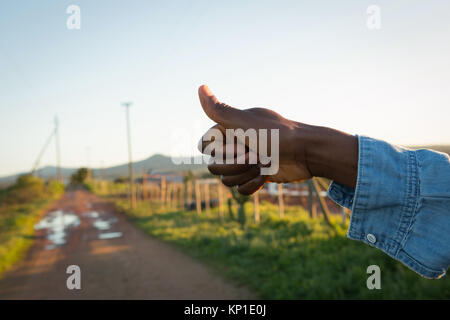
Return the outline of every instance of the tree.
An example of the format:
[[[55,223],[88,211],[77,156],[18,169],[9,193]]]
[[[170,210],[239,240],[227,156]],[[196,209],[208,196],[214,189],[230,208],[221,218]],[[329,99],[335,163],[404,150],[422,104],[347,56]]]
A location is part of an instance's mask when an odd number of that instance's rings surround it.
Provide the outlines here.
[[[89,174],[89,170],[86,168],[81,168],[71,175],[71,184],[74,185],[79,184],[83,184],[86,180]]]

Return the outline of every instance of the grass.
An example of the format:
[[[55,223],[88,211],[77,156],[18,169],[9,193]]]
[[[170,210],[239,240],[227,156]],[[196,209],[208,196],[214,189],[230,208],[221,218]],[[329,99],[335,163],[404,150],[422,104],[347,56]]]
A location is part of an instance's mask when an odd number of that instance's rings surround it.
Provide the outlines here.
[[[347,225],[343,227],[340,216],[332,219],[337,231],[333,231],[320,219],[311,219],[302,207],[287,207],[284,219],[278,218],[278,207],[269,203],[260,204],[261,222],[258,226],[251,221],[252,204],[247,202],[248,226],[244,229],[235,221],[230,219],[218,220],[217,209],[213,209],[209,216],[205,214],[199,215],[192,211],[180,211],[161,208],[158,204],[146,203],[141,202],[135,210],[129,211],[127,201],[116,200],[117,207],[128,215],[136,225],[150,235],[172,244],[213,267],[218,272],[238,283],[246,285],[261,298],[266,299],[450,299],[450,281],[445,277],[439,280],[424,279],[409,269],[380,251],[359,242],[346,238]],[[381,267],[381,290],[369,290],[365,284],[369,275],[365,271],[372,263]]]
[[[15,189],[5,190],[0,191],[2,200],[0,203],[0,277],[15,264],[23,258],[33,241],[34,225],[43,212],[55,199],[62,195],[64,188],[54,185],[45,189],[45,192],[38,197],[17,203],[13,202],[9,203],[7,200],[15,197]]]

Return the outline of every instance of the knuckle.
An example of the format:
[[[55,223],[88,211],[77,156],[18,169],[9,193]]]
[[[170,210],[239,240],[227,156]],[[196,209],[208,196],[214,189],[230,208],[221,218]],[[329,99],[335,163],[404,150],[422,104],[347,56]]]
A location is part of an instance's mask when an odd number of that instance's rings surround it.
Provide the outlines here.
[[[218,175],[220,174],[218,168],[216,164],[210,164],[209,166],[208,164],[208,169],[210,172],[211,173],[214,175]]]

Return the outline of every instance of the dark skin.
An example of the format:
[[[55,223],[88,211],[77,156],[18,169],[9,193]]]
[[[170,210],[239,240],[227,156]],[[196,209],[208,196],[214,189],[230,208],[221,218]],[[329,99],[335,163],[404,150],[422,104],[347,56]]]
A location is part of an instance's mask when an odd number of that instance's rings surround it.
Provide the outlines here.
[[[245,195],[249,195],[257,191],[267,182],[283,183],[304,181],[315,176],[328,178],[344,185],[354,188],[356,184],[358,161],[358,141],[355,136],[330,128],[309,125],[287,119],[272,110],[263,108],[254,108],[242,110],[237,109],[220,102],[212,93],[206,85],[202,85],[199,89],[199,98],[204,111],[210,119],[217,123],[213,128],[225,133],[225,129],[240,129],[246,130],[250,128],[257,129],[279,129],[279,168],[278,173],[271,175],[261,175],[260,171],[261,163],[251,164],[225,164],[209,163],[208,170],[215,175],[220,175],[223,183],[228,186],[238,186],[238,192]],[[258,151],[250,149],[247,141],[235,141],[233,145],[244,144],[246,152],[245,156],[248,160],[249,153]],[[220,153],[214,154],[215,158],[222,157],[223,149]],[[202,142],[202,152],[209,142]],[[225,147],[225,141],[221,144]]]

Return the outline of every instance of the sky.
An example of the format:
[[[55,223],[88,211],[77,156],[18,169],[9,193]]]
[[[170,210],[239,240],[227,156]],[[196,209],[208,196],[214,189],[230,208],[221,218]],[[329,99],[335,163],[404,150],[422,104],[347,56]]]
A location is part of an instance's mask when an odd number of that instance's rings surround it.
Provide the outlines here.
[[[423,1],[403,0],[389,1],[283,1],[220,1],[178,0],[168,1],[70,0],[0,1],[0,176],[30,170],[52,129],[55,114],[60,124],[61,162],[64,167],[105,167],[125,163],[128,158],[124,101],[133,101],[130,111],[133,160],[141,160],[155,153],[177,156],[198,155],[196,145],[203,132],[214,124],[203,112],[198,100],[197,88],[207,83],[219,99],[238,108],[269,107],[286,117],[301,122],[332,127],[354,134],[362,134],[404,145],[425,144],[450,144],[450,4],[449,0]],[[80,6],[80,29],[67,29],[67,10],[70,5]],[[369,29],[367,7],[377,5],[380,9],[381,29]],[[55,146],[51,144],[41,160],[41,165],[55,165]]]

